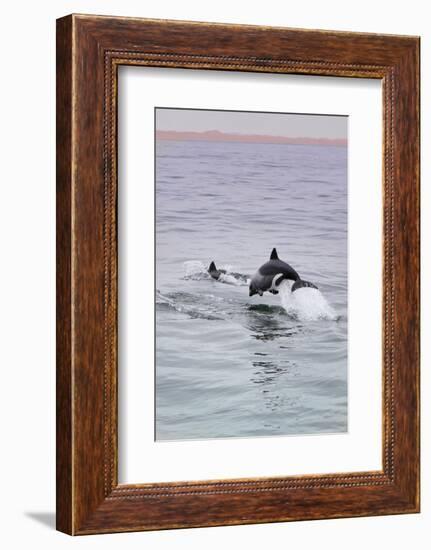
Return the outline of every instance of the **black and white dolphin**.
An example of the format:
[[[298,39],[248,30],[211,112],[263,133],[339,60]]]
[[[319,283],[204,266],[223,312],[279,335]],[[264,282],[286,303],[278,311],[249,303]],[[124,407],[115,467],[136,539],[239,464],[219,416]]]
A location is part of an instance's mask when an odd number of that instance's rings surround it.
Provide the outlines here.
[[[249,280],[248,276],[240,273],[232,272],[222,269],[217,268],[214,261],[212,261],[207,271],[212,278],[218,281],[224,282],[230,284],[237,284],[241,285],[243,284],[247,284]]]
[[[226,274],[226,270],[220,269],[221,270],[217,269],[217,268],[214,261],[212,261],[207,271],[213,279],[218,280],[222,274]]]
[[[266,290],[274,294],[278,294],[277,288],[283,280],[292,280],[294,283],[291,289],[292,292],[305,287],[318,288],[314,284],[307,281],[302,280],[297,272],[288,264],[279,259],[275,248],[271,252],[270,260],[261,266],[251,280],[249,286],[249,297],[259,293],[261,297]]]

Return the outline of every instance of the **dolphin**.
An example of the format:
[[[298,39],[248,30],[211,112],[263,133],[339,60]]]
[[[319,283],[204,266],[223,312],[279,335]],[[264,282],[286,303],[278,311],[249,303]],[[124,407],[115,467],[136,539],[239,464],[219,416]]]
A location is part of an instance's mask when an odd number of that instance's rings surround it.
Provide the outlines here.
[[[220,269],[221,270],[217,269],[217,268],[214,261],[212,261],[207,271],[213,279],[218,280],[222,274],[226,274],[226,270]]]
[[[290,265],[279,259],[276,248],[274,248],[271,253],[270,260],[261,266],[251,280],[249,286],[249,297],[259,293],[261,297],[266,290],[276,295],[279,292],[277,288],[284,279],[295,281],[291,289],[292,292],[305,287],[318,288],[314,284],[307,281],[302,280],[299,275]]]

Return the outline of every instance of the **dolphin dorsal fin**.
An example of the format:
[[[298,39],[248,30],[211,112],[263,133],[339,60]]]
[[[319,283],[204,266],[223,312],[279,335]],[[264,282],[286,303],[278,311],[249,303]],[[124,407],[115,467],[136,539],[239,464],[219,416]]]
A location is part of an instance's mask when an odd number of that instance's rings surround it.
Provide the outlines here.
[[[217,269],[215,264],[214,261],[212,261],[209,267],[208,271],[216,271]]]
[[[276,249],[277,248],[273,248],[273,249],[270,256],[270,260],[275,260],[279,259],[278,256]]]

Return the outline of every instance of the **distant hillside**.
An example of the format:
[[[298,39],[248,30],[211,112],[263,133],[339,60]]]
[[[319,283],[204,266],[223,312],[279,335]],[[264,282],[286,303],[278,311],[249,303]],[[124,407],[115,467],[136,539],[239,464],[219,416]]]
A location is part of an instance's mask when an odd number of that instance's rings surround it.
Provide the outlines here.
[[[256,134],[252,135],[231,133],[226,133],[215,130],[202,132],[190,131],[180,131],[156,130],[156,137],[158,140],[191,141],[226,142],[264,143],[277,144],[296,144],[307,145],[305,144],[318,145],[347,146],[347,139],[312,138],[304,137],[292,137],[265,135],[260,135]]]

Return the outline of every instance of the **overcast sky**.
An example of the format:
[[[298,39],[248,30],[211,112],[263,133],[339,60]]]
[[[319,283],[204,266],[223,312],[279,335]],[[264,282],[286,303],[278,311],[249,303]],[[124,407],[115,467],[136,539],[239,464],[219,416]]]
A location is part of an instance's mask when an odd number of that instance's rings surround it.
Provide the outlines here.
[[[156,130],[183,131],[201,131],[216,130],[229,133],[271,135],[276,136],[340,139],[347,139],[347,116],[272,113],[231,111],[221,111],[178,109],[156,108]]]

